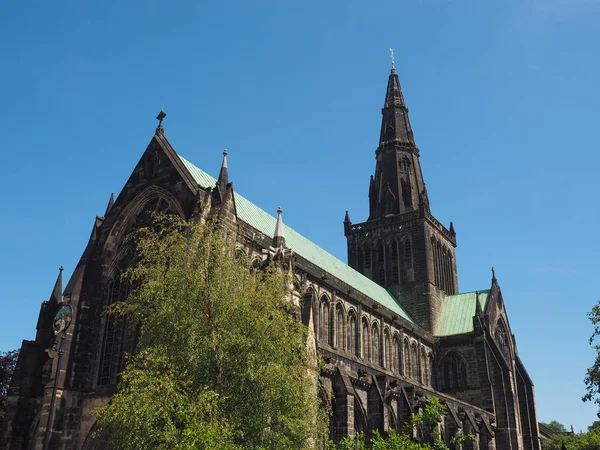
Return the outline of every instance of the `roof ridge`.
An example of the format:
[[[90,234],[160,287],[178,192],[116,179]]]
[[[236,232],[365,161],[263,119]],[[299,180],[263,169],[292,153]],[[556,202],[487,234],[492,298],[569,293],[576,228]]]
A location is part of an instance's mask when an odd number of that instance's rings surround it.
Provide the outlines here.
[[[445,297],[451,297],[461,295],[472,294],[477,293],[481,294],[486,293],[488,293],[492,290],[490,289],[484,289],[480,290],[476,290],[464,292],[461,292],[457,294],[448,295]]]

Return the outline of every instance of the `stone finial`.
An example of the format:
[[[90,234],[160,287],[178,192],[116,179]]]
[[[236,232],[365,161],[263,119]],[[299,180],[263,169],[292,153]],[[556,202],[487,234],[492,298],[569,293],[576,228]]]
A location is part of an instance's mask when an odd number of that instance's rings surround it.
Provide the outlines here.
[[[104,217],[106,218],[108,215],[114,204],[114,193],[111,193],[107,207],[105,211]]]
[[[49,302],[57,305],[58,304],[62,302],[62,273],[64,269],[61,265],[59,269],[59,274],[56,281],[53,289],[51,294]]]
[[[156,118],[159,122],[159,123],[156,129],[156,134],[159,135],[164,135],[164,129],[162,125],[162,122],[165,117],[166,117],[166,113],[165,112],[161,110],[157,116]]]
[[[221,167],[217,184],[221,189],[223,192],[229,182],[228,181],[228,164],[227,157],[228,153],[227,149],[223,149],[223,156],[222,165]]]
[[[493,284],[497,284],[497,281],[494,267],[492,266],[491,270],[492,272],[492,282]]]
[[[275,229],[274,233],[272,246],[275,248],[285,247],[285,237],[283,224],[282,219],[282,213],[283,211],[280,205],[277,210],[278,215]]]

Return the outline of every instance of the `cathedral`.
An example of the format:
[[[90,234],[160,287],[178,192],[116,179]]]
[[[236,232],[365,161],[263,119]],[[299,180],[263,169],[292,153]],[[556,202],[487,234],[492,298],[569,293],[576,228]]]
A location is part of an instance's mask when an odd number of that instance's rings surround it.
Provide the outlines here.
[[[348,261],[347,265],[284,224],[281,208],[274,217],[234,190],[229,178],[226,151],[217,180],[178,154],[168,141],[162,124],[165,114],[161,111],[155,134],[119,195],[111,198],[103,216],[95,217],[89,240],[69,281],[63,289],[62,268],[50,297],[41,304],[35,340],[23,340],[9,393],[5,424],[0,436],[0,449],[107,449],[106,440],[97,435],[93,408],[111,401],[126,352],[133,352],[135,339],[122,323],[105,314],[109,304],[126,300],[130,288],[118,276],[133,260],[134,250],[125,238],[133,230],[147,223],[154,211],[175,214],[190,220],[215,218],[235,232],[239,246],[257,266],[277,255],[295,273],[293,293],[297,300],[298,316],[309,328],[309,343],[324,360],[319,379],[325,399],[333,407],[329,430],[333,441],[360,432],[398,430],[432,397],[438,397],[449,410],[439,427],[447,443],[459,432],[472,433],[476,439],[462,445],[461,449],[541,450],[533,384],[517,351],[498,281],[495,276],[478,291],[459,293],[456,255],[457,235],[451,222],[447,228],[432,213],[416,145],[398,76],[393,66],[387,82],[375,169],[368,186],[369,208],[367,221],[353,224],[347,211],[342,226],[347,241]]]

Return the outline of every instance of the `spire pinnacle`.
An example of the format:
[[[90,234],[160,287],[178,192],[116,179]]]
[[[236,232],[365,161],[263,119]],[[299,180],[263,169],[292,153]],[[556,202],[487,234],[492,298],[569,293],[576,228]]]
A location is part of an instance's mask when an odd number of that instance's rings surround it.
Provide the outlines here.
[[[346,209],[344,223],[352,224],[351,223],[351,221],[349,217],[349,213]]]
[[[283,211],[280,205],[277,210],[278,216],[274,233],[272,246],[275,248],[284,247],[285,245],[285,240],[284,229],[282,219],[282,213]]]
[[[395,63],[394,48],[390,48],[391,60],[391,67],[392,73],[395,73]]]
[[[382,125],[380,137],[380,146],[385,143],[396,142],[406,145],[414,146],[414,138],[408,114],[408,109],[406,106],[398,75],[395,69],[395,60],[392,53],[392,69],[388,79],[385,101],[382,111]]]
[[[111,193],[107,207],[105,211],[104,217],[107,217],[114,203],[114,193]]]
[[[497,284],[497,281],[494,267],[491,268],[492,274],[492,284]]]
[[[217,183],[223,192],[224,191],[228,183],[228,166],[227,157],[228,153],[227,149],[223,149],[223,156],[222,165],[220,170],[219,177]]]
[[[159,123],[156,129],[156,134],[159,135],[164,135],[164,129],[162,125],[162,122],[165,117],[166,117],[166,114],[162,109],[157,116],[156,118],[159,122]]]
[[[50,297],[49,303],[57,305],[62,302],[62,273],[64,269],[61,265],[59,269],[59,274],[56,281]]]

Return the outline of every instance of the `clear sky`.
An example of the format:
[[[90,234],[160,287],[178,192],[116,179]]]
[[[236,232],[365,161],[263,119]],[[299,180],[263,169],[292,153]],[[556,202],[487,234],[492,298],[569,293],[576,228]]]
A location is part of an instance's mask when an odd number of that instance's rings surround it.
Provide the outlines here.
[[[111,191],[118,194],[153,135],[159,110],[166,110],[165,133],[177,152],[216,177],[223,147],[229,150],[229,173],[236,190],[272,214],[281,204],[285,222],[345,262],[346,254],[342,223],[346,209],[354,222],[366,220],[368,179],[374,170],[382,107],[390,64],[388,48],[396,48],[396,64],[408,106],[434,215],[447,226],[452,219],[457,230],[459,286],[462,292],[490,287],[491,267],[495,266],[521,357],[534,382],[540,421],[556,420],[583,430],[595,419],[595,406],[582,403],[584,373],[595,357],[587,342],[592,330],[586,315],[599,297],[598,141],[600,0],[465,0],[248,2],[150,1],[87,1],[31,2],[5,0],[0,7],[0,128],[2,136],[0,267],[2,314],[0,318],[0,351],[18,348],[22,339],[33,339],[40,302],[48,298],[61,264],[68,279],[86,244],[96,215],[103,215]]]

